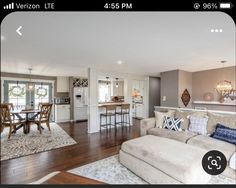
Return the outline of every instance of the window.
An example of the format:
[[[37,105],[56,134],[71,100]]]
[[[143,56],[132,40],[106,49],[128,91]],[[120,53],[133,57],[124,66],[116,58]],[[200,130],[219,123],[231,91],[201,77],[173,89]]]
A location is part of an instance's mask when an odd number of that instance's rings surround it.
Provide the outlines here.
[[[6,102],[13,103],[16,108],[25,108],[26,104],[26,84],[13,83],[9,83],[8,85],[8,89],[6,93],[8,93],[8,101]]]
[[[49,85],[44,85],[42,84],[38,85],[40,84],[35,84],[34,99],[34,105],[37,107],[39,103],[46,103],[50,102],[49,91]]]
[[[110,101],[111,97],[111,86],[110,82],[107,82],[99,81],[99,93],[98,91],[99,95],[99,102],[106,102]]]

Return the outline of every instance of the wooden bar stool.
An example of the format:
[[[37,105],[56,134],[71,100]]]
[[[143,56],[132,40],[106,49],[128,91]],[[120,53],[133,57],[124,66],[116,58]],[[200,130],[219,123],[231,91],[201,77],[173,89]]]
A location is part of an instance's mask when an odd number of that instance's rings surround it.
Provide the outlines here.
[[[125,124],[131,125],[130,124],[130,104],[123,104],[120,106],[120,110],[116,111],[116,115],[119,115],[121,117],[121,121],[120,122],[116,122],[116,124],[121,124],[123,126]]]
[[[108,128],[108,125],[111,129],[111,126],[116,126],[116,124],[112,124],[112,117],[114,117],[114,119],[115,117],[114,122],[116,122],[116,106],[112,105],[106,105],[108,106],[104,106],[105,110],[105,113],[100,113],[100,130],[101,132],[101,128],[104,127]],[[104,124],[102,124],[102,118],[105,117],[106,119],[106,123]],[[109,123],[108,121],[109,118]]]

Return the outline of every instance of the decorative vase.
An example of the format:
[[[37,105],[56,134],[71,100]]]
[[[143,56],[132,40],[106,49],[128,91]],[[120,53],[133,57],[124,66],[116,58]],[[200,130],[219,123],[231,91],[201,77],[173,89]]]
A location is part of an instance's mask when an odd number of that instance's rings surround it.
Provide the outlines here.
[[[203,97],[204,101],[213,101],[214,95],[212,94],[214,93],[208,92],[204,94]]]

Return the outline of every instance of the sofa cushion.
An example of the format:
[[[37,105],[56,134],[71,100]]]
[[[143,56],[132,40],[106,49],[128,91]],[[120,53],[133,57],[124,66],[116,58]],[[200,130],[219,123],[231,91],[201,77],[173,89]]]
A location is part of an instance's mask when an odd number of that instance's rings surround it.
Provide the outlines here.
[[[172,117],[169,117],[165,116],[164,119],[163,128],[165,128],[171,130],[178,131],[182,131],[181,126],[181,122],[182,124],[183,119],[176,118]]]
[[[143,136],[147,134],[147,130],[151,128],[154,128],[156,123],[156,122],[155,118],[145,118],[147,119],[142,119],[140,122],[140,135]]]
[[[207,113],[209,119],[208,120],[208,126],[207,130],[209,134],[212,134],[215,130],[217,124],[219,123],[231,128],[236,128],[236,117],[232,115],[231,116],[229,115],[222,115],[216,114],[209,112],[208,111],[208,115]]]
[[[216,127],[216,129],[212,136],[213,138],[228,142],[234,144],[236,144],[236,129],[233,129],[220,124],[217,124]]]
[[[207,126],[208,118],[204,117],[198,117],[190,116],[190,120],[189,131],[193,132],[198,134],[207,135]]]
[[[164,117],[166,116],[170,117],[174,117],[173,110],[168,110],[170,111],[164,112],[154,111],[155,115],[156,123],[156,127],[162,128],[163,127]]]
[[[208,151],[213,150],[217,150],[222,152],[225,156],[228,162],[230,158],[235,151],[236,149],[234,144],[231,144],[227,142],[215,139],[214,138],[202,135],[198,135],[198,136],[193,137],[186,142],[188,143],[186,144],[191,145],[208,150]]]
[[[170,139],[165,138],[151,135],[148,135],[141,137],[124,142],[121,147],[121,150],[147,163],[163,172],[173,178],[183,183],[207,183],[211,176],[204,171],[202,167],[202,158],[206,152],[206,150],[186,144]]]
[[[197,135],[198,134],[187,131],[176,131],[160,128],[156,128],[158,127],[150,129],[146,132],[150,135],[153,135],[162,137],[171,139],[186,143],[188,139],[192,138],[192,137]]]

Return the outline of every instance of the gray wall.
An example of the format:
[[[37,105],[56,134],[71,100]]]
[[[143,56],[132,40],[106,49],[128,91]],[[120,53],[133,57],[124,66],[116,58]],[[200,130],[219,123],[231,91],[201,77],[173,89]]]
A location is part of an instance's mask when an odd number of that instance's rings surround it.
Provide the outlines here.
[[[162,72],[161,75],[161,106],[176,107],[178,107],[178,82],[179,72],[178,70],[174,70],[172,71]],[[166,96],[166,101],[163,101],[163,96]]]
[[[154,117],[154,106],[160,106],[160,78],[158,77],[149,77],[149,117]]]
[[[189,72],[181,70],[177,70],[165,72],[161,73],[161,106],[181,107],[185,107],[181,99],[183,91],[187,88],[191,96],[191,100],[187,107],[187,108],[196,107],[196,106],[201,107],[205,107],[210,110],[234,111],[236,106],[218,105],[213,105],[193,104],[194,101],[204,101],[203,97],[205,93],[209,92],[213,93],[214,97],[213,101],[219,101],[219,95],[215,89],[218,82],[222,80],[228,80],[232,82],[234,90],[236,87],[236,66],[232,66],[234,67],[229,67],[209,70],[194,72]],[[166,101],[163,101],[163,96],[166,96]]]

